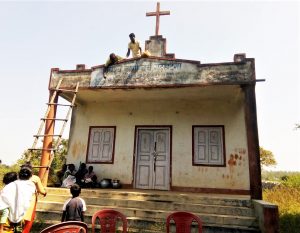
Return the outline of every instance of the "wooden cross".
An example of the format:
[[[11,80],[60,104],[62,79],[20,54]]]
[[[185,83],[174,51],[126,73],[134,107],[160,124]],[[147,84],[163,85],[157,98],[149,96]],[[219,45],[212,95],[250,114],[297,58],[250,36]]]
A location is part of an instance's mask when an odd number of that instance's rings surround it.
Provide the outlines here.
[[[157,2],[156,12],[150,12],[146,13],[146,16],[156,16],[156,27],[155,34],[156,36],[159,35],[159,20],[161,15],[170,15],[170,11],[160,11],[160,4],[161,3]]]

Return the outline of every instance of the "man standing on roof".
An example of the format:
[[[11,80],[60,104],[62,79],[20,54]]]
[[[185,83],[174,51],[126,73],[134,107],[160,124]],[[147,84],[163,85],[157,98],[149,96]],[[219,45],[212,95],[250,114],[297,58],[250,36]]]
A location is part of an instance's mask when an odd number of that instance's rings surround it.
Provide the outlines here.
[[[135,38],[135,34],[134,33],[130,33],[129,35],[130,41],[128,45],[128,50],[126,56],[127,57],[129,57],[130,53],[131,50],[132,52],[132,56],[133,58],[140,57],[142,52],[142,49],[141,49],[139,41],[138,42]]]

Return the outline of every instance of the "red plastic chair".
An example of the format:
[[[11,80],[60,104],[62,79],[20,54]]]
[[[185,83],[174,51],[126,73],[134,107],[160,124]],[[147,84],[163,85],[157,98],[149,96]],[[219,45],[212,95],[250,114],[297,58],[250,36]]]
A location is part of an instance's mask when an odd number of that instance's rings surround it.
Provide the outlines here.
[[[193,214],[186,212],[175,212],[168,215],[166,222],[167,229],[167,233],[170,233],[170,222],[173,220],[175,224],[176,228],[176,233],[190,233],[191,231],[191,227],[193,222],[196,222],[198,225],[198,232],[201,233],[202,233],[202,223],[201,219],[197,216]]]
[[[64,222],[53,225],[46,228],[41,231],[40,233],[87,233],[88,231],[88,226],[86,223],[77,221],[66,221],[68,222]]]
[[[126,216],[119,212],[115,210],[109,209],[102,209],[104,210],[97,211],[97,212],[93,214],[92,221],[92,233],[94,233],[95,232],[96,220],[99,219],[102,233],[115,233],[117,229],[117,223],[119,220],[122,224],[123,229],[122,232],[125,233],[127,232],[127,221]]]

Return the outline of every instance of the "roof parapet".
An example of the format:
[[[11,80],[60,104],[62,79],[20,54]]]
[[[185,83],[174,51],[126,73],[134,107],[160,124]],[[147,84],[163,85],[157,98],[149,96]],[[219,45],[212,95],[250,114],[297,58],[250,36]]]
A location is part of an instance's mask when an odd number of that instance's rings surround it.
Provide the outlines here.
[[[85,64],[77,64],[76,66],[76,70],[85,70]]]

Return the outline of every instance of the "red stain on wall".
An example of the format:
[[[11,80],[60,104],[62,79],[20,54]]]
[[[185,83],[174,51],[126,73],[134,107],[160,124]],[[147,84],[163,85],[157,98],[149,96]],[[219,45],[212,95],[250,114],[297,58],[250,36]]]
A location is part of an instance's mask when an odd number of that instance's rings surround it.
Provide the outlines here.
[[[240,168],[236,168],[238,167],[236,166],[241,167],[245,164],[247,152],[246,149],[242,148],[235,148],[231,154],[230,153],[229,160],[227,161],[229,169],[228,172],[228,173],[223,174],[222,177],[226,183],[232,187],[235,187],[237,180],[238,182],[241,178],[239,177],[242,176],[243,172],[241,172]]]
[[[238,165],[238,166],[242,166],[242,163],[246,161],[244,157],[246,154],[246,149],[242,148],[236,148],[234,151],[234,153],[230,154],[230,159],[228,161],[228,165],[231,167]]]
[[[233,154],[230,154],[230,159],[228,161],[229,166],[236,166],[236,160]]]

